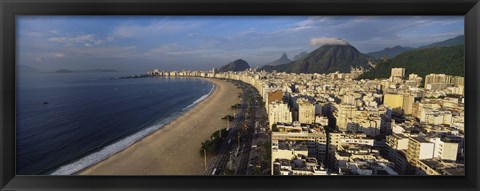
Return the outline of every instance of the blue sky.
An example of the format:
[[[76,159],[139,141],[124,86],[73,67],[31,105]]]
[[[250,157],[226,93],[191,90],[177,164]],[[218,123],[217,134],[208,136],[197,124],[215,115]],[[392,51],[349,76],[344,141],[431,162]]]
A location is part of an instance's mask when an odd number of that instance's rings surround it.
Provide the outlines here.
[[[285,52],[291,60],[297,54],[303,51],[311,51],[326,43],[349,43],[364,53],[380,50],[398,45],[416,47],[458,36],[464,33],[464,16],[315,16],[311,17],[305,16],[179,16],[19,16],[17,20],[17,59],[20,64],[32,66],[45,71],[61,69],[116,69],[124,71],[141,72],[155,68],[167,70],[206,70],[223,65],[239,58],[246,60],[252,66],[262,65],[278,58]]]

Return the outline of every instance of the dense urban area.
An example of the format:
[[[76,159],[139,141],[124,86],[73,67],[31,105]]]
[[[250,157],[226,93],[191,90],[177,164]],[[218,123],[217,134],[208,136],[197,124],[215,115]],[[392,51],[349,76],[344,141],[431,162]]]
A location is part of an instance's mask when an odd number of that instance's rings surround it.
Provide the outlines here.
[[[217,78],[231,81],[242,90],[241,103],[232,106],[234,115],[224,117],[229,123],[229,127],[223,131],[224,137],[218,140],[215,149],[211,150],[216,156],[208,163],[205,175],[464,175],[464,77],[441,74],[429,74],[423,77],[411,72],[407,77],[405,68],[392,68],[389,79],[357,79],[365,70],[353,68],[347,73],[313,74],[259,71],[251,68],[241,72],[195,71],[161,71],[157,69],[149,72],[146,76]]]

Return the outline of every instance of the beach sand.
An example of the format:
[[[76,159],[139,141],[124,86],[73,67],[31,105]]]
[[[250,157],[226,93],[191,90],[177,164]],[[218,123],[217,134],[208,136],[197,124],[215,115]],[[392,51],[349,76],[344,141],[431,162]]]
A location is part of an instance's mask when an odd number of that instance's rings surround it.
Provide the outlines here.
[[[79,173],[81,175],[202,175],[205,168],[204,159],[199,152],[202,143],[211,136],[212,133],[227,126],[226,121],[220,119],[227,114],[233,115],[231,106],[240,102],[238,96],[241,90],[234,86],[232,83],[217,79],[205,79],[214,83],[216,87],[212,94],[189,111],[162,128],[120,152],[115,154],[107,159],[88,168]]]

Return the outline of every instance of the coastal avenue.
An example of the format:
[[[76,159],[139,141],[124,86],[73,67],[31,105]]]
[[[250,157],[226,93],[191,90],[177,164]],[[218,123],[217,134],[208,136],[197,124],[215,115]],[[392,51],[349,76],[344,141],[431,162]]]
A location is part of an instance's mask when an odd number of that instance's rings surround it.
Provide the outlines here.
[[[259,103],[251,99],[247,100],[248,98],[252,98],[256,91],[250,86],[243,83],[239,83],[242,90],[241,109],[236,115],[233,122],[232,122],[225,141],[220,145],[219,152],[209,162],[204,174],[207,175],[221,175],[227,168],[227,164],[232,157],[238,157],[239,159],[237,163],[235,175],[247,175],[249,163],[250,152],[251,150],[254,133],[256,110],[259,106]]]
[[[248,85],[243,85],[245,86],[244,91],[250,96],[248,102],[246,117],[245,123],[247,124],[248,128],[247,127],[246,137],[243,145],[241,149],[241,153],[239,165],[237,169],[238,169],[236,174],[239,175],[249,175],[248,171],[250,154],[252,146],[252,142],[254,134],[256,118],[256,111],[258,106],[258,102],[254,101],[253,100],[256,90],[254,90],[252,86]]]

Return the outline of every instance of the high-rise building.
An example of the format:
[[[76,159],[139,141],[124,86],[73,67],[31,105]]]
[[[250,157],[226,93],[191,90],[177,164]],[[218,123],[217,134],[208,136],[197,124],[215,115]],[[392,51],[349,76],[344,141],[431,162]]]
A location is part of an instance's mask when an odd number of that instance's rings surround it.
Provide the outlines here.
[[[414,98],[414,96],[408,93],[404,93],[402,94],[385,94],[384,97],[384,105],[385,105],[393,110],[392,111],[402,114],[412,114],[413,110]]]
[[[464,86],[464,77],[458,76],[453,76],[451,79],[450,83],[457,87],[460,86]]]
[[[435,144],[424,139],[425,138],[417,137],[410,137],[409,140],[407,152],[407,160],[414,166],[418,166],[418,164],[419,160],[428,159],[432,159],[434,155],[434,150]]]
[[[301,98],[297,100],[298,108],[298,121],[303,124],[313,124],[315,121],[315,105],[311,103],[306,99]]]
[[[356,113],[356,107],[352,105],[340,105],[334,115],[336,119],[336,124],[339,130],[343,131],[347,131],[347,124],[351,121],[352,121]]]
[[[424,88],[430,90],[441,90],[447,88],[449,84],[451,84],[453,76],[448,75],[444,74],[430,74],[425,77],[425,84]]]
[[[437,159],[445,160],[456,161],[457,159],[458,149],[459,145],[457,142],[449,140],[448,138],[444,137],[442,138],[438,137],[431,140],[435,145],[434,156],[434,158],[439,158]]]
[[[268,92],[266,98],[265,102],[267,111],[268,114],[269,110],[268,104],[272,102],[281,101],[283,100],[284,92],[280,90],[275,90],[277,91]]]
[[[406,136],[402,134],[393,134],[386,137],[386,144],[388,147],[388,157],[391,161],[395,161],[396,158],[399,151],[407,151],[409,142],[409,137]]]
[[[269,105],[269,114],[268,112],[269,127],[272,128],[273,124],[279,123],[291,123],[292,121],[292,113],[289,108],[287,104],[279,101],[275,101],[277,102],[271,102]]]

